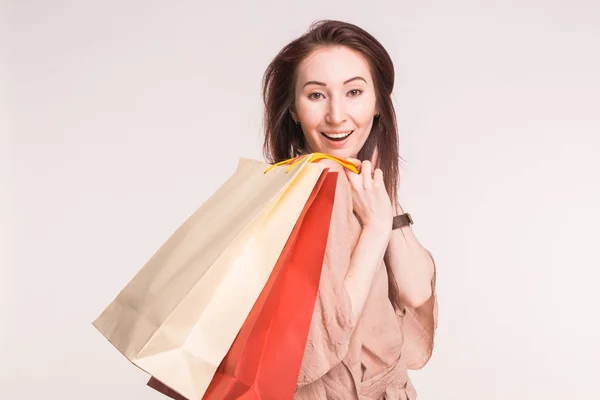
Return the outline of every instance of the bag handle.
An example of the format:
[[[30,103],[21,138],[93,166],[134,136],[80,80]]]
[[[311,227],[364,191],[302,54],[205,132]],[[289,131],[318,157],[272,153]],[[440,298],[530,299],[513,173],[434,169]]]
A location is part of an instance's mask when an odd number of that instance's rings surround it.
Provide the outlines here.
[[[289,165],[286,171],[286,173],[290,171],[294,166],[302,161],[308,157],[309,158],[308,162],[310,163],[319,161],[325,159],[329,159],[334,161],[341,165],[345,168],[353,172],[358,174],[358,170],[356,166],[351,162],[342,158],[323,153],[317,153],[319,152],[306,155],[299,156],[276,163],[271,166],[265,170],[265,174],[274,168],[278,166]]]

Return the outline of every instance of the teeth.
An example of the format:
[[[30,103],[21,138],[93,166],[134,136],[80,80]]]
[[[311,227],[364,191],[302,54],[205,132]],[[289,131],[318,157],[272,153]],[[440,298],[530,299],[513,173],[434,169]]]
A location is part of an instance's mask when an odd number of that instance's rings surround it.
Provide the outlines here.
[[[341,133],[337,134],[330,134],[324,133],[328,138],[337,139],[345,138],[351,134],[351,130],[350,132]]]

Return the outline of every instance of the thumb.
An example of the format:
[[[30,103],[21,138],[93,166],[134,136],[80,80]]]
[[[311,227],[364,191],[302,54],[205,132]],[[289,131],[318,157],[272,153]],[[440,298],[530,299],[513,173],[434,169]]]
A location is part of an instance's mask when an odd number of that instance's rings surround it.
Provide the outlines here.
[[[349,183],[351,187],[355,188],[361,186],[362,186],[363,178],[359,175],[354,172],[353,172],[346,168],[344,168],[344,171]]]

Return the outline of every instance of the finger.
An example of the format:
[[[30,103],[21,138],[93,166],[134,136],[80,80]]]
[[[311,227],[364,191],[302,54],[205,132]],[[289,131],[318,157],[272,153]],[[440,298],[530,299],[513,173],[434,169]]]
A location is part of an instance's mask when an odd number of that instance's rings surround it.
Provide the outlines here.
[[[355,191],[359,190],[362,191],[363,187],[363,177],[345,168],[344,169],[345,173],[348,180],[350,184],[352,190]]]
[[[373,165],[377,165],[378,159],[378,149],[376,146],[371,157],[371,163],[372,161]]]
[[[381,169],[377,168],[374,172],[374,183],[373,183],[375,187],[384,186],[383,173],[383,172]]]
[[[373,176],[372,165],[370,161],[367,160],[362,162],[361,173],[363,181],[363,186],[365,190],[368,190],[372,188],[373,184]]]

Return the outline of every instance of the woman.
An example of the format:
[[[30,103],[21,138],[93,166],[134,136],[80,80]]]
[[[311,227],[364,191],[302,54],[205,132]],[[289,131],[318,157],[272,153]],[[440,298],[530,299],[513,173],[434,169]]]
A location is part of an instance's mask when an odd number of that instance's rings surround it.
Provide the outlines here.
[[[302,400],[315,399],[416,399],[416,392],[407,375],[406,368],[419,369],[429,360],[432,351],[437,311],[435,295],[435,266],[430,253],[420,245],[410,227],[412,221],[397,202],[398,166],[399,159],[397,126],[391,97],[394,81],[394,68],[388,53],[374,37],[355,25],[337,21],[322,21],[313,25],[309,31],[283,48],[266,70],[263,85],[265,108],[265,157],[273,163],[307,153],[320,152],[351,159],[360,167],[360,175],[343,170],[335,163],[330,163],[331,168],[339,171],[336,200],[319,291],[297,387],[296,398]]]
[[[336,162],[325,161],[332,170],[338,171],[338,180],[327,246],[318,293],[295,395],[297,400],[352,400],[356,399],[415,400],[416,392],[407,375],[406,368],[420,369],[431,356],[437,311],[435,292],[435,267],[430,253],[420,245],[410,227],[412,221],[397,202],[398,166],[398,136],[391,94],[394,82],[394,69],[389,55],[377,40],[357,26],[337,21],[322,21],[313,25],[308,32],[282,49],[266,70],[263,85],[265,108],[265,155],[270,162],[278,162],[306,153],[320,152],[354,160],[359,168],[360,174],[346,171]],[[175,399],[183,398],[153,378],[148,384]]]

